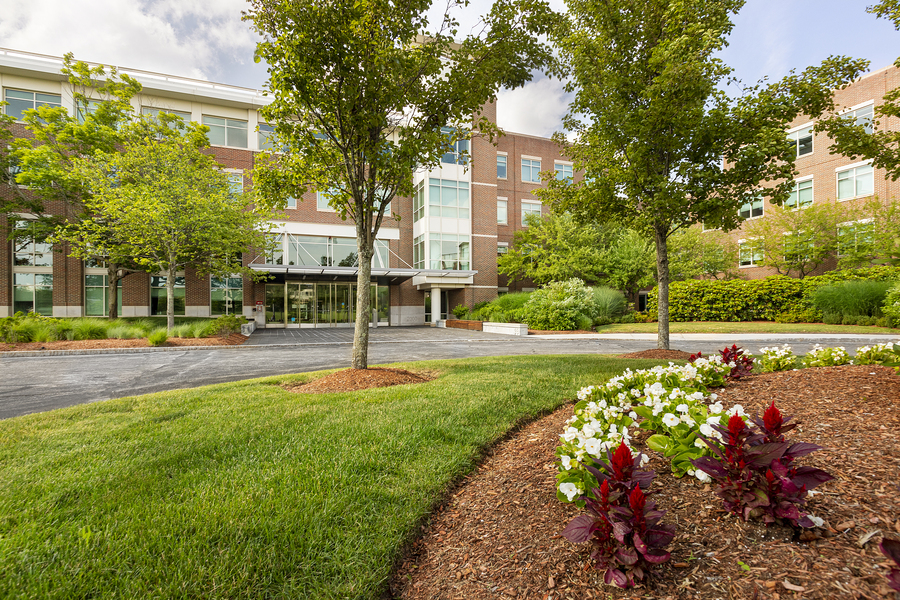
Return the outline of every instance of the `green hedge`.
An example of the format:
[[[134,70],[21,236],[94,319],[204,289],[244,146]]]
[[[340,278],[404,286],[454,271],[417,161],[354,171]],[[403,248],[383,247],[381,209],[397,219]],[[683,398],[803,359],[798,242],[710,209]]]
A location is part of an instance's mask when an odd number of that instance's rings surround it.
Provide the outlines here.
[[[807,321],[814,316],[821,318],[811,301],[813,292],[821,286],[843,281],[856,280],[872,280],[877,281],[900,280],[900,267],[879,266],[873,267],[829,272],[823,275],[798,279],[776,275],[757,280],[688,280],[670,284],[670,321],[677,322],[700,321],[752,321],[756,320]],[[657,304],[657,289],[650,291],[648,299],[648,310],[655,315]]]

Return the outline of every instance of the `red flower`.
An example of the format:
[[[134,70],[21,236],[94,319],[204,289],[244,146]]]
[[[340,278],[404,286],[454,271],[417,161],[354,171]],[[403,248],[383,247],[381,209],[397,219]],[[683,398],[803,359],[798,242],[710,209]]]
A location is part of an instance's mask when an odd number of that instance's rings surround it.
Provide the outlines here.
[[[775,406],[773,401],[770,406],[765,411],[763,417],[764,425],[766,430],[777,434],[780,430],[783,420],[782,414],[780,412]]]
[[[622,442],[613,455],[611,461],[611,465],[614,471],[614,476],[617,481],[624,481],[630,478],[629,471],[633,466],[634,459],[629,448]]]

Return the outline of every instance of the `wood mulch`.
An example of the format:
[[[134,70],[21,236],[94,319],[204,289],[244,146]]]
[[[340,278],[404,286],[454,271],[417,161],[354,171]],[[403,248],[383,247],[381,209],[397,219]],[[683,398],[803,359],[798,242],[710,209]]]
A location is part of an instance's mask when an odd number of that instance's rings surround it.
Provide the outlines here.
[[[43,342],[23,342],[12,344],[0,343],[0,352],[7,351],[69,350],[120,348],[137,348],[150,347],[148,340],[144,338],[136,339],[115,339]],[[219,337],[199,338],[169,338],[162,347],[205,346],[239,345],[244,343],[249,338],[239,333],[233,333],[223,339]]]
[[[511,438],[495,446],[480,466],[454,489],[408,549],[391,582],[391,597],[405,599],[456,599],[533,598],[543,600],[614,598],[770,600],[797,599],[881,599],[894,597],[886,584],[887,561],[876,546],[884,534],[900,540],[900,378],[889,367],[847,366],[753,375],[717,392],[725,406],[741,404],[750,415],[761,411],[771,401],[802,424],[791,439],[818,443],[826,448],[800,461],[825,469],[837,478],[816,489],[807,506],[810,513],[825,520],[825,526],[800,533],[785,527],[746,523],[726,513],[711,487],[691,478],[675,479],[662,455],[649,451],[656,474],[654,498],[667,513],[664,521],[678,525],[670,562],[662,566],[650,582],[628,591],[604,585],[601,574],[591,568],[588,544],[573,545],[558,534],[580,510],[555,499],[555,450],[566,419],[573,413],[571,404],[521,429]]]
[[[287,385],[283,386],[287,391],[310,394],[339,393],[381,387],[409,384],[423,383],[434,379],[437,374],[429,371],[423,371],[411,372],[403,369],[371,367],[367,369],[350,369],[342,370],[300,385]]]

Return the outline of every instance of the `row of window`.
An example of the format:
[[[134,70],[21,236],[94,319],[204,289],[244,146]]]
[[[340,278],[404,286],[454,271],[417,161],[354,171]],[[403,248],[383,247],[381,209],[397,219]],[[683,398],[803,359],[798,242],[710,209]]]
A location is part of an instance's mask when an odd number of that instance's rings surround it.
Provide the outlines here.
[[[521,208],[521,226],[527,226],[526,219],[528,215],[533,214],[539,216],[542,214],[541,203],[537,201],[522,200],[520,204]],[[505,198],[498,198],[497,205],[497,224],[508,225],[508,200]]]
[[[805,156],[811,154],[814,149],[814,145],[813,124],[807,124],[794,129],[788,132],[787,138],[795,147],[797,157]],[[872,133],[874,130],[874,101],[870,101],[865,106],[861,106],[843,113],[844,118],[851,120],[857,125],[862,125],[865,129],[866,133]]]
[[[202,123],[210,128],[208,134],[211,145],[248,148],[248,121],[244,120],[202,115]],[[7,101],[6,114],[20,121],[24,119],[25,111],[43,106],[54,107],[62,107],[61,95],[10,89],[5,89],[4,99]],[[260,122],[258,134],[258,148],[263,149],[273,148],[274,143],[274,128],[270,125]],[[162,112],[175,116],[186,122],[192,120],[189,112],[145,106],[141,110],[143,115],[157,116]],[[86,107],[79,107],[78,118],[82,123],[86,115],[94,112],[99,103],[91,100]]]
[[[356,238],[296,235],[292,234],[277,234],[275,238],[276,248],[274,252],[266,257],[266,264],[305,266],[327,266],[350,267],[358,266],[358,256]],[[389,251],[388,242],[384,240],[375,240],[374,248],[375,252],[372,263],[373,268],[389,268]]]
[[[872,241],[872,223],[870,219],[861,221],[844,223],[838,226],[838,257],[858,252],[866,253],[871,247]],[[810,251],[815,247],[815,236],[804,236],[802,232],[789,232],[784,234],[784,259],[789,260],[806,259]],[[764,251],[763,240],[759,239],[739,240],[739,266],[744,267],[758,266],[764,261]]]
[[[469,270],[471,266],[470,247],[470,236],[437,232],[433,232],[415,237],[413,244],[413,267],[417,269],[463,270]],[[426,243],[428,247],[429,260],[426,260]]]
[[[33,312],[47,316],[52,316],[53,308],[52,293],[53,287],[53,275],[40,273],[15,273],[13,279],[13,312]],[[241,314],[243,295],[243,282],[241,276],[224,278],[210,278],[210,311],[212,315]],[[84,304],[85,316],[104,316],[108,314],[109,297],[108,280],[106,275],[94,274],[86,274],[84,284]],[[162,316],[166,314],[167,304],[166,276],[152,276],[150,286],[150,316]],[[174,290],[176,315],[185,315],[185,277],[176,277]],[[122,290],[121,285],[118,289],[118,305],[122,307]]]
[[[521,174],[523,182],[536,183],[540,183],[541,159],[531,158],[521,158]],[[574,175],[573,169],[573,165],[569,163],[554,162],[554,168],[557,180],[572,180]],[[508,157],[504,154],[497,154],[497,179],[507,179],[508,175]]]

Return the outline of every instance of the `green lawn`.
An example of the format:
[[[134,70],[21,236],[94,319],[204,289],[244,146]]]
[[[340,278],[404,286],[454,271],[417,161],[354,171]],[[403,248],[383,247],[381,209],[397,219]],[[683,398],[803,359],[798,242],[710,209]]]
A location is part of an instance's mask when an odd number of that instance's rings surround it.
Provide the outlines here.
[[[304,381],[321,374],[292,375],[121,399],[0,421],[0,598],[380,598],[401,548],[451,483],[472,469],[482,450],[519,422],[545,413],[574,398],[577,388],[603,380],[627,368],[644,368],[660,363],[595,356],[540,356],[438,361],[407,366],[441,371],[440,378],[425,384],[316,396],[290,394],[279,383]]]
[[[670,333],[782,333],[786,334],[795,333],[833,333],[856,334],[884,334],[895,335],[900,334],[900,329],[895,328],[891,329],[880,327],[833,325],[818,323],[808,324],[800,323],[794,324],[765,321],[755,322],[670,322]],[[657,333],[658,323],[613,324],[597,327],[598,333]]]

